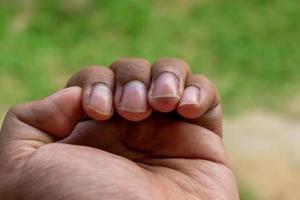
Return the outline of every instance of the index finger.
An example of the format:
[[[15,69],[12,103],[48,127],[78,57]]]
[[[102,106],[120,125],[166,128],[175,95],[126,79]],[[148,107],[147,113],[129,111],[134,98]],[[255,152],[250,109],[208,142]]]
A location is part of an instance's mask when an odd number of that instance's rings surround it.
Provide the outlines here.
[[[79,86],[83,88],[82,105],[87,115],[91,118],[97,120],[106,120],[110,118],[113,114],[113,98],[114,86],[115,78],[114,73],[111,69],[101,66],[95,65],[83,69],[76,73],[68,82],[66,86],[67,87],[75,86]]]

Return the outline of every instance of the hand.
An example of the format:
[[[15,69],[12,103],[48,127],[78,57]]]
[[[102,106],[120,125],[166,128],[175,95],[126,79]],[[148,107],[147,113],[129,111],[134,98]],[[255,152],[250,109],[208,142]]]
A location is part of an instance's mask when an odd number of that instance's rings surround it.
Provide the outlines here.
[[[95,66],[84,69],[75,75],[68,83],[68,88],[42,100],[15,106],[8,113],[3,123],[0,136],[0,199],[6,200],[15,199],[30,200],[34,199],[45,200],[83,199],[90,200],[98,199],[113,200],[123,199],[162,200],[168,199],[177,200],[188,199],[239,200],[235,179],[226,156],[222,139],[222,113],[217,91],[210,81],[202,75],[192,75],[186,62],[172,58],[161,58],[152,66],[144,59],[123,58],[113,63],[110,68]]]

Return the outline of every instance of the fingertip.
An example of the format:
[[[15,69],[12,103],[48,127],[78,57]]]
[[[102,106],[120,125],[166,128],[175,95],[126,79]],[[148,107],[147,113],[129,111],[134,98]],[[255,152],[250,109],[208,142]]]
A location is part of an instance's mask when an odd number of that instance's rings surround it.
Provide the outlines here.
[[[202,112],[203,112],[201,104],[201,99],[200,90],[198,87],[194,86],[189,86],[187,87],[186,87],[182,96],[180,100],[180,102],[177,108],[177,112],[181,115],[186,118],[196,118],[200,116],[201,116]]]
[[[83,107],[87,115],[92,119],[101,121],[108,120],[113,114],[113,107],[112,92],[110,88],[106,84],[100,83],[90,87],[85,87],[82,99],[83,97]]]
[[[68,81],[67,87],[77,85],[83,88],[83,93],[81,97],[82,101],[82,106],[86,114],[91,118],[97,120],[106,120],[110,118],[113,114],[112,99],[112,93],[114,89],[115,77],[114,72],[110,69],[106,67],[97,65],[93,65],[85,68],[81,70],[73,76],[69,82]]]
[[[155,109],[161,112],[169,112],[174,110],[179,102],[180,98],[180,93],[179,89],[180,85],[180,82],[176,75],[170,72],[163,72],[154,80],[153,81],[149,92],[148,99],[150,105]]]
[[[122,86],[121,85],[117,86],[115,94],[115,106],[118,113],[121,116],[125,119],[131,121],[140,121],[146,118],[151,114],[152,110],[147,101],[147,89],[144,83],[141,82],[137,80],[134,80],[129,82]]]
[[[143,112],[135,112],[122,110],[118,110],[118,114],[125,119],[129,121],[131,121],[136,122],[141,121],[147,118],[151,115],[152,111],[152,110],[150,107],[147,111]]]
[[[170,112],[177,108],[176,107],[180,99],[179,96],[175,96],[171,97],[170,96],[166,97],[154,97],[150,96],[148,100],[151,107],[158,111],[166,113],[169,112]]]
[[[180,105],[177,107],[177,111],[182,117],[190,119],[194,119],[200,117],[202,114],[201,108],[200,104],[196,104],[190,103],[192,104],[186,104]]]
[[[88,116],[88,117],[98,121],[103,121],[107,120],[111,118],[113,114],[113,112],[108,113],[104,113],[99,110],[98,110],[94,108],[88,107],[90,106],[86,106],[85,105],[84,110]]]

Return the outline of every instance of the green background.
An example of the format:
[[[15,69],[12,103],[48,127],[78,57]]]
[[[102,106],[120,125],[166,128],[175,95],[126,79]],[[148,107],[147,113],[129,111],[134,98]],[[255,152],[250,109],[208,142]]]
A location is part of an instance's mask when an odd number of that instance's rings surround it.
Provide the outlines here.
[[[284,104],[294,95],[299,86],[300,40],[300,1],[296,0],[167,0],[163,1],[123,0],[100,0],[96,1],[82,0],[42,0],[38,1],[30,0],[19,1],[15,0],[0,0],[0,110],[3,114],[7,108],[17,103],[45,96],[62,87],[70,75],[80,68],[93,64],[98,64],[107,66],[116,59],[123,56],[143,57],[153,62],[161,56],[175,56],[186,60],[195,72],[207,75],[220,89],[226,114],[238,113],[242,111],[256,107],[265,107],[271,109],[282,109]],[[255,199],[254,195],[246,189],[242,189],[242,200]]]

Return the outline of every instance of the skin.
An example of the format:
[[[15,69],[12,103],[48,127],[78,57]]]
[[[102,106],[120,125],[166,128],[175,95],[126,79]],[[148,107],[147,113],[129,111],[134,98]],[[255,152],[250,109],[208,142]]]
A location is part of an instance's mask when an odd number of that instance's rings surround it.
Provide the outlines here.
[[[167,199],[174,200],[239,200],[236,182],[225,151],[222,139],[222,113],[218,94],[212,83],[204,76],[197,74],[191,74],[189,66],[183,61],[175,58],[161,58],[152,65],[144,59],[132,58],[123,58],[116,61],[108,68],[97,66],[88,67],[75,74],[69,81],[66,88],[44,99],[15,106],[8,113],[3,123],[0,136],[0,199],[6,200],[21,199],[25,200],[38,199],[44,200],[89,199],[163,200]]]

